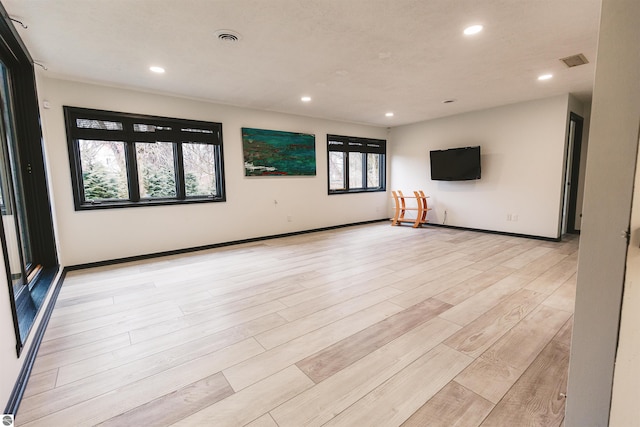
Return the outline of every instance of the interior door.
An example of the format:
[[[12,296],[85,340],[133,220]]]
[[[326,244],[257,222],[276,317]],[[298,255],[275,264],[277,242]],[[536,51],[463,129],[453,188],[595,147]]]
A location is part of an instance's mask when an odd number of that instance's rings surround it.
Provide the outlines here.
[[[630,227],[631,232],[627,254],[624,288],[620,324],[620,328],[614,375],[610,421],[610,426],[618,426],[635,425],[640,419],[640,407],[637,400],[640,389],[640,341],[638,333],[640,332],[640,281],[640,174],[637,167],[635,176],[634,195],[632,205]],[[640,166],[640,156],[637,162]]]

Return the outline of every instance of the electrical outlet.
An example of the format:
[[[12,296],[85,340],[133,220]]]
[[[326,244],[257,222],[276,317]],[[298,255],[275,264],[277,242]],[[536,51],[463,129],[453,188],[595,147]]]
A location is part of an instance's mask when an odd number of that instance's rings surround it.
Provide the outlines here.
[[[512,221],[512,214],[510,213],[508,213],[506,217],[507,222],[508,221]]]
[[[518,221],[518,214],[513,214],[512,217],[512,221]]]
[[[291,215],[287,215],[287,222],[292,222],[292,217]]]

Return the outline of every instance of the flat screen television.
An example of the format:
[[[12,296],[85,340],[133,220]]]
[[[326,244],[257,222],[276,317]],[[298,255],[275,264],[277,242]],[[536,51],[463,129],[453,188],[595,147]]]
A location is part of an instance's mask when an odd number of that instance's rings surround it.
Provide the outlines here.
[[[470,147],[465,147],[442,150],[436,150],[430,151],[431,180],[453,181],[474,180],[480,179],[481,175],[480,146],[474,146]]]

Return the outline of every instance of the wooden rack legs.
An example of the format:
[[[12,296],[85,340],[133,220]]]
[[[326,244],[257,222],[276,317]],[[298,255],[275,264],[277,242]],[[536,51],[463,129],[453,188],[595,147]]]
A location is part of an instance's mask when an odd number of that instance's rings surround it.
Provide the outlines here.
[[[427,197],[422,190],[414,191],[414,196],[404,196],[402,191],[392,191],[395,205],[395,214],[392,220],[392,225],[401,225],[402,222],[413,223],[413,228],[416,228],[428,222],[427,217],[427,213],[430,209],[427,205]],[[416,207],[407,207],[405,199],[416,199]],[[416,211],[416,218],[405,218],[405,213],[408,211]]]

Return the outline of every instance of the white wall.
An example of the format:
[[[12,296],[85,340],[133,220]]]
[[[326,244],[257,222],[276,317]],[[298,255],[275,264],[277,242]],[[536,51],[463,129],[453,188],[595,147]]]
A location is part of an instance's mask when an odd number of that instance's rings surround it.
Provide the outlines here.
[[[39,99],[49,101],[50,109],[44,110],[43,127],[61,263],[66,266],[251,238],[377,219],[386,218],[389,196],[387,192],[336,195],[327,195],[327,168],[326,133],[353,136],[387,139],[387,129],[233,107],[124,89],[45,78],[39,88]],[[212,203],[85,211],[74,211],[63,109],[63,105],[209,121],[222,122],[224,161],[227,202]],[[316,177],[245,177],[240,127],[248,127],[310,133],[316,135]]]
[[[569,95],[515,104],[393,128],[391,132],[391,179],[389,189],[408,191],[421,188],[429,197],[432,210],[429,214],[430,222],[443,223],[446,209],[446,225],[557,238],[560,216]],[[476,181],[447,182],[430,180],[429,150],[433,150],[475,145],[481,145],[482,178]],[[507,214],[516,215],[518,221],[507,221]]]

